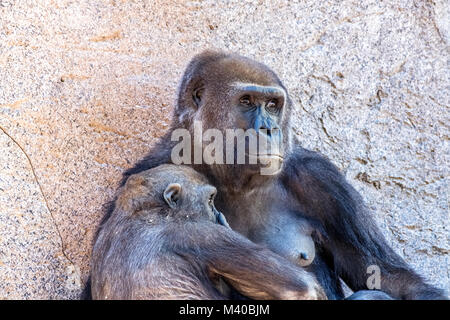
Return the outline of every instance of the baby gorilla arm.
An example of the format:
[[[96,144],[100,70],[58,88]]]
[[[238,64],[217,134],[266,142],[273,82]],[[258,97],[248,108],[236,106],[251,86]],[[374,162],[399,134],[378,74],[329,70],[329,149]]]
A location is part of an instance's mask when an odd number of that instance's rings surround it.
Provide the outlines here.
[[[325,294],[313,275],[296,266],[284,258],[263,247],[252,242],[228,228],[212,223],[199,223],[184,226],[186,232],[189,229],[189,234],[194,235],[175,248],[178,255],[191,259],[202,259],[198,262],[204,263],[212,274],[220,276],[243,295],[253,299],[326,299]]]

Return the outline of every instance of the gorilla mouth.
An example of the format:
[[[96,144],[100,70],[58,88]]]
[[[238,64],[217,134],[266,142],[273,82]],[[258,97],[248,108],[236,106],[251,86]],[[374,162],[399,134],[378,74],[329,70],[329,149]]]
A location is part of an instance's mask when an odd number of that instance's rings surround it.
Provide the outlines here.
[[[270,153],[261,154],[263,153],[255,154],[246,153],[246,155],[250,158],[257,158],[270,159],[282,161],[284,160],[284,157],[282,155],[278,154],[268,154]]]
[[[261,170],[259,174],[264,176],[268,175],[270,176],[277,175],[281,170],[284,160],[283,156],[277,153],[263,153],[253,154],[247,153],[248,159],[250,163],[254,162],[255,165]]]

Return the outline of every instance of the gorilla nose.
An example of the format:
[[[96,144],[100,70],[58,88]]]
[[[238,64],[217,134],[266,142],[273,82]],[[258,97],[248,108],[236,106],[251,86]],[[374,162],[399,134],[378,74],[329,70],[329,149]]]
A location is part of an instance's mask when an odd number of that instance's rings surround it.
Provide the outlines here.
[[[272,137],[272,135],[274,135],[278,134],[279,129],[277,128],[268,128],[264,126],[261,126],[258,130],[259,133],[262,133],[268,136],[268,137]]]

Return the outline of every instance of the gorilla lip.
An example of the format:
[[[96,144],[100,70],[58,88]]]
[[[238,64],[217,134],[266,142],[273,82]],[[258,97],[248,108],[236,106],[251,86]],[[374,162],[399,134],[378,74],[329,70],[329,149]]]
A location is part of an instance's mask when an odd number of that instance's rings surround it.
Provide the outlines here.
[[[246,155],[250,157],[263,158],[270,158],[277,159],[283,161],[284,159],[284,157],[278,154],[252,154],[246,153]]]

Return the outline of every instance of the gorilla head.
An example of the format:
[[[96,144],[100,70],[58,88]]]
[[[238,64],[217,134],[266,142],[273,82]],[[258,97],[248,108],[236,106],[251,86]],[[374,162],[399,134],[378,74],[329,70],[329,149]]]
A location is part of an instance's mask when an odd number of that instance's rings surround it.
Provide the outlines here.
[[[207,51],[195,57],[189,64],[186,69],[179,87],[177,105],[175,111],[174,128],[187,128],[194,137],[194,121],[200,121],[203,131],[210,129],[217,129],[227,141],[223,145],[224,161],[227,165],[209,165],[207,171],[214,176],[218,176],[222,179],[226,176],[232,177],[232,181],[245,179],[254,175],[261,166],[274,168],[273,173],[278,173],[281,168],[285,154],[289,148],[290,134],[290,114],[292,107],[287,91],[275,73],[266,66],[248,58],[237,55],[211,51]],[[239,147],[246,152],[242,154],[244,160],[239,160]],[[233,147],[229,148],[230,142]]]

